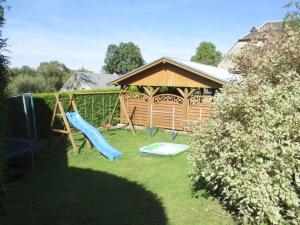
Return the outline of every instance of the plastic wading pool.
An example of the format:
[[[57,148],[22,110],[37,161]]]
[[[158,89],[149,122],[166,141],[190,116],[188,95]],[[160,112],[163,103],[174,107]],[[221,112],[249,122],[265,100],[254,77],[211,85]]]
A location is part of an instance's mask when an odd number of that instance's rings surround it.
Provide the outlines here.
[[[165,142],[158,142],[148,145],[144,146],[139,149],[140,152],[146,154],[152,154],[164,156],[169,156],[176,155],[183,152],[187,150],[189,146],[184,144],[177,144]]]

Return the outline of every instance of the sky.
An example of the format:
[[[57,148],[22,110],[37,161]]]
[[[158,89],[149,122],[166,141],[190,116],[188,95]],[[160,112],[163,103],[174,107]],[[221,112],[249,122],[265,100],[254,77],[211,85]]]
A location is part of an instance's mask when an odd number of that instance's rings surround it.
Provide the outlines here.
[[[189,60],[194,53],[197,46],[203,41],[212,41],[222,53],[226,53],[240,37],[248,33],[253,26],[259,27],[266,21],[281,20],[287,11],[282,7],[288,0],[134,0],[44,0],[6,0],[11,9],[6,12],[6,24],[4,29],[3,36],[8,38],[8,54],[11,62],[10,67],[19,67],[23,65],[28,65],[35,68],[41,62],[53,60],[57,60],[63,63],[71,69],[78,69],[82,67],[96,72],[100,71],[104,61],[107,45],[131,41],[138,45],[146,62],[150,62],[160,57],[165,56]]]

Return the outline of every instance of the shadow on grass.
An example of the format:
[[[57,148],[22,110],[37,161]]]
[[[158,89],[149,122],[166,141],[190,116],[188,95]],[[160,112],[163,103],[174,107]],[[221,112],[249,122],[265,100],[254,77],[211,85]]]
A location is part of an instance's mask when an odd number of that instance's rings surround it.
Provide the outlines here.
[[[11,225],[122,225],[163,225],[167,224],[167,218],[162,204],[155,194],[145,189],[142,185],[117,176],[104,172],[88,169],[69,167],[68,164],[67,150],[69,145],[65,139],[57,138],[50,139],[52,151],[39,153],[38,158],[35,162],[35,169],[27,172],[27,176],[16,181],[7,184],[7,191],[5,199],[5,205],[7,213],[7,218],[0,218],[0,224]],[[83,140],[82,138],[76,141],[78,146]],[[80,154],[88,154],[84,152]],[[110,162],[113,164],[117,162]]]
[[[58,224],[65,225],[91,225],[95,224],[100,225],[108,225],[112,224],[121,225],[162,225],[167,224],[167,219],[162,205],[156,195],[147,190],[141,185],[128,180],[108,173],[86,169],[73,168],[67,166],[66,151],[56,151],[49,156],[41,155],[40,158],[38,168],[26,177],[21,180],[9,184],[6,205],[8,217],[4,219],[2,224],[11,224],[16,225],[21,224],[40,225],[45,224],[54,225]]]

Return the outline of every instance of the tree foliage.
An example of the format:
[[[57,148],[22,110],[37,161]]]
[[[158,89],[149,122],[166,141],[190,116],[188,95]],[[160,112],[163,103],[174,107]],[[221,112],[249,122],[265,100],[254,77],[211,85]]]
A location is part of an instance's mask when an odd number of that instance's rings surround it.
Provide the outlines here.
[[[48,62],[41,62],[37,69],[37,73],[43,76],[49,82],[51,87],[54,87],[55,90],[59,90],[62,86],[67,77],[69,77],[71,71],[64,64],[57,61],[52,61]]]
[[[215,99],[212,118],[206,122],[200,124],[191,144],[189,159],[194,168],[191,178],[196,188],[204,187],[216,195],[224,205],[233,212],[242,223],[247,224],[300,224],[300,185],[299,181],[300,167],[300,37],[299,31],[287,27],[281,31],[274,33],[267,32],[263,44],[258,45],[254,42],[247,46],[236,59],[238,70],[242,73],[238,79],[226,85],[222,91]]]
[[[104,64],[103,69],[105,72],[113,74],[113,73],[120,74],[125,74],[143,65],[144,65],[144,60],[138,46],[131,42],[126,43],[120,42],[119,46],[112,44],[109,45],[107,49],[106,56],[104,61],[105,65]]]
[[[4,23],[5,23],[4,16],[4,1],[0,0],[0,125],[1,123],[0,130],[0,216],[4,214],[3,200],[4,190],[4,179],[3,174],[4,164],[4,151],[3,147],[2,142],[5,137],[6,129],[6,111],[5,102],[7,95],[5,91],[6,89],[7,80],[8,66],[8,59],[3,53],[6,47],[6,39],[4,39],[2,35]]]
[[[289,8],[289,12],[286,14],[285,19],[285,26],[286,26],[294,30],[300,30],[300,2],[298,1],[292,1],[285,5],[286,8]]]
[[[32,76],[25,74],[21,74],[14,78],[13,82],[9,83],[8,88],[9,91],[11,95],[18,95],[24,93],[33,92],[31,93],[44,92],[53,91],[53,89],[47,80],[43,76],[38,74],[39,75]]]
[[[191,57],[191,61],[197,62],[209,65],[214,65],[214,66],[218,65],[221,60],[222,54],[221,52],[217,50],[215,44],[214,44],[211,42],[201,42],[197,48],[194,56]]]
[[[9,69],[9,79],[8,90],[11,95],[16,95],[21,94],[27,92],[45,92],[59,90],[67,79],[72,75],[73,71],[68,68],[64,64],[57,61],[52,61],[48,62],[41,62],[37,69],[32,68],[28,66],[23,66],[19,68],[16,67]]]

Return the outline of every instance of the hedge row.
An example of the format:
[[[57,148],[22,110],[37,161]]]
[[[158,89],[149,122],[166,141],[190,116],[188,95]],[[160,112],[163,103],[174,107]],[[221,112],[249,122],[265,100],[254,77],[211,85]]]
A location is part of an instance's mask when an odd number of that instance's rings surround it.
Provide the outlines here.
[[[80,113],[83,118],[94,126],[98,127],[104,124],[108,123],[111,114],[118,98],[119,92],[119,88],[108,88],[106,89],[101,89],[90,91],[81,91],[73,92],[78,94],[83,93],[91,93],[88,95],[76,95],[76,104]],[[48,134],[51,120],[54,108],[56,102],[54,93],[38,93],[33,95],[35,107],[38,139],[46,138]],[[10,111],[10,119],[9,123],[10,127],[10,135],[14,137],[26,137],[26,127],[24,118],[22,104],[16,102],[16,101],[9,100],[11,104]],[[68,96],[69,93],[63,93],[61,97],[65,112],[66,111],[68,102],[69,101]],[[120,109],[118,103],[112,123],[115,124],[119,121],[120,115]],[[104,93],[105,92],[111,92],[109,93]],[[102,93],[97,93],[101,91]]]

